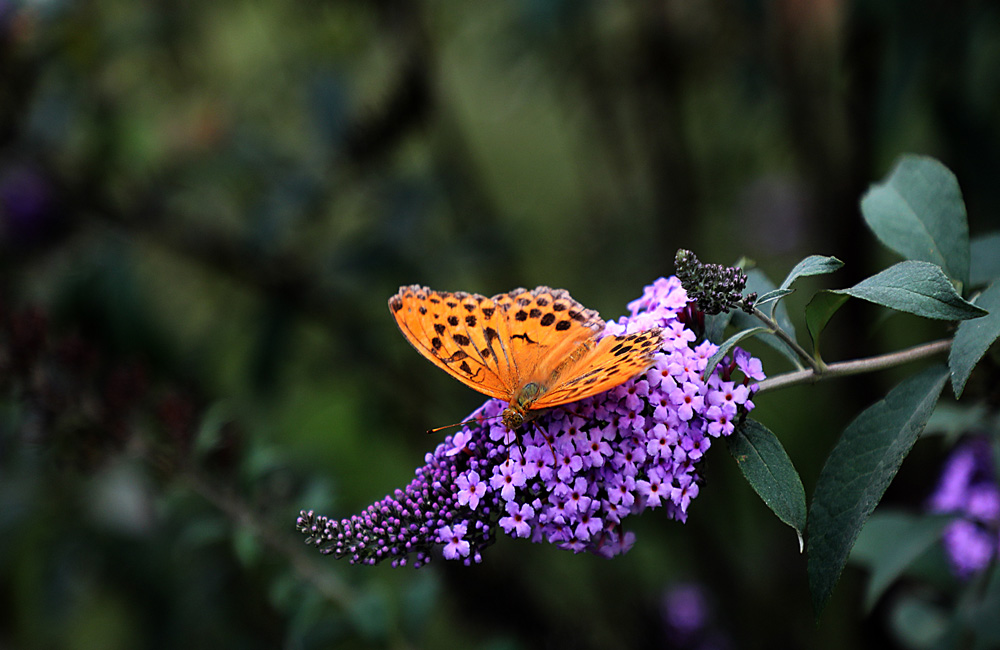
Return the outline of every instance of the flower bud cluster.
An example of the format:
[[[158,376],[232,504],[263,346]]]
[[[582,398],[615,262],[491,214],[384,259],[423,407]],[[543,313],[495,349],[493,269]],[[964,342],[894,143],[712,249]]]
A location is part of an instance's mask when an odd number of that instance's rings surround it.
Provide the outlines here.
[[[681,249],[676,253],[675,262],[676,273],[690,300],[696,303],[705,314],[716,314],[729,311],[734,308],[739,308],[751,314],[758,295],[754,292],[744,297],[743,293],[748,277],[742,269],[715,264],[703,264],[692,251]]]

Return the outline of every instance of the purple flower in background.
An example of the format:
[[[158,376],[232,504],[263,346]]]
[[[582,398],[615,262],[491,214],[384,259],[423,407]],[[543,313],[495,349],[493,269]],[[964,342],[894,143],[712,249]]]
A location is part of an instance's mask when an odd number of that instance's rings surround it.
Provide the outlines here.
[[[956,575],[965,578],[987,567],[1000,550],[1000,485],[998,485],[992,447],[986,438],[976,437],[968,440],[956,448],[945,464],[937,488],[928,501],[931,512],[959,515],[944,530],[942,540],[947,555]]]
[[[685,583],[671,586],[665,593],[662,602],[662,612],[665,624],[673,633],[682,637],[689,637],[701,631],[707,624],[709,615],[707,602],[702,588],[695,584]]]
[[[58,218],[53,191],[50,183],[39,171],[27,166],[16,166],[0,171],[0,235],[11,245],[16,247],[29,246],[48,240],[58,229]]]
[[[682,324],[679,315],[690,311],[686,294],[676,278],[660,279],[644,289],[643,297],[629,304],[630,314],[606,325],[604,335],[630,333],[660,326],[666,333],[665,342],[650,370],[605,393],[544,412],[515,431],[508,430],[499,416],[507,404],[492,398],[471,415],[470,422],[438,446],[408,486],[374,504],[359,515],[338,521],[304,510],[297,526],[323,552],[357,563],[374,564],[388,558],[394,565],[427,563],[436,547],[444,546],[444,558],[479,563],[484,549],[495,541],[496,530],[577,552],[586,551],[610,557],[628,550],[636,538],[623,528],[623,519],[652,507],[682,523],[700,488],[696,466],[715,437],[729,435],[740,417],[753,408],[754,379],[764,378],[759,362],[739,348],[721,362],[707,381],[703,376],[707,361],[718,347],[707,341],[694,346],[696,335]]]
[[[995,535],[973,521],[966,519],[958,519],[947,526],[942,535],[942,540],[955,574],[962,578],[966,578],[988,566],[996,551],[997,541]]]
[[[695,650],[722,650],[732,646],[728,636],[719,628],[706,591],[702,586],[692,583],[678,583],[667,588],[662,597],[660,610],[665,629],[665,640],[664,647]]]
[[[8,36],[11,26],[14,21],[17,9],[10,0],[0,0],[0,46],[2,46],[4,41]]]

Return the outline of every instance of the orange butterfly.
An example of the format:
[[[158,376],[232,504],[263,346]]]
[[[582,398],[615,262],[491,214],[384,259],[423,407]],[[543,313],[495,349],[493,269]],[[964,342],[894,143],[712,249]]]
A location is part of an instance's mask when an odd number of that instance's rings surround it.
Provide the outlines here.
[[[421,354],[461,382],[485,394],[508,402],[501,419],[512,431],[543,409],[572,402],[612,389],[649,368],[663,341],[663,332],[658,328],[623,336],[597,337],[605,326],[597,312],[581,306],[567,291],[541,286],[529,291],[521,288],[491,297],[461,292],[441,292],[417,285],[403,286],[387,303],[405,337]]]

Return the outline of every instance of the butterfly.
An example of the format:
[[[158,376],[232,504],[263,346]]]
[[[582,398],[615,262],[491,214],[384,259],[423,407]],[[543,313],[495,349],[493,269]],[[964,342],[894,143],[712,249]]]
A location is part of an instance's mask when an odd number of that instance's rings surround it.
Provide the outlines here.
[[[616,387],[648,369],[663,342],[664,332],[658,328],[622,336],[598,337],[606,325],[597,312],[581,305],[564,290],[540,286],[530,291],[522,288],[490,297],[464,292],[441,292],[417,285],[403,286],[387,303],[405,338],[426,358],[463,383],[484,394],[508,402],[501,421],[513,431],[542,410],[586,398]]]

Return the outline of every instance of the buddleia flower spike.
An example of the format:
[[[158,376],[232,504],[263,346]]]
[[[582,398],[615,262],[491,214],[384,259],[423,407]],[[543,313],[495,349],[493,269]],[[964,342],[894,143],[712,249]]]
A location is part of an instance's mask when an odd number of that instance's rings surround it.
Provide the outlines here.
[[[389,304],[415,338],[439,352],[431,360],[472,385],[497,387],[499,393],[471,414],[471,422],[446,438],[427,457],[411,482],[354,516],[337,520],[306,510],[299,515],[298,530],[323,553],[363,564],[423,565],[436,556],[474,564],[500,534],[549,543],[566,550],[597,553],[608,557],[627,551],[636,539],[625,527],[626,518],[652,508],[683,522],[701,487],[697,466],[715,439],[731,434],[738,418],[753,409],[754,382],[764,378],[758,361],[739,348],[707,380],[701,376],[717,346],[697,339],[678,317],[690,304],[678,278],[661,278],[646,288],[641,297],[629,304],[629,315],[605,324],[602,331],[582,338],[612,357],[623,340],[647,345],[655,328],[657,342],[648,368],[616,386],[536,415],[533,427],[522,427],[517,445],[510,442],[508,426],[498,416],[510,408],[508,398],[519,386],[501,382],[493,368],[510,368],[511,359],[478,319],[488,309],[512,311],[513,329],[496,334],[529,350],[541,350],[546,330],[562,320],[548,321],[549,312],[582,327],[594,318],[565,295],[549,289],[505,294],[489,299],[471,294],[446,294],[415,287],[408,289],[416,298]],[[477,315],[468,332],[456,330],[449,317]],[[550,377],[556,367],[539,358],[535,367],[543,366]],[[419,312],[439,308],[437,319]],[[470,338],[467,346],[453,338],[455,334]],[[581,376],[575,369],[557,378]],[[550,386],[532,405],[556,389]],[[518,327],[530,319],[533,330]],[[433,325],[444,319],[443,333]],[[468,372],[460,366],[469,358]]]

